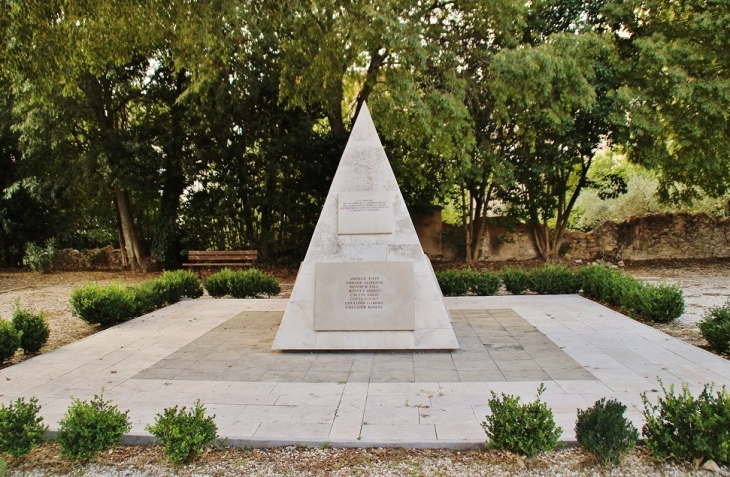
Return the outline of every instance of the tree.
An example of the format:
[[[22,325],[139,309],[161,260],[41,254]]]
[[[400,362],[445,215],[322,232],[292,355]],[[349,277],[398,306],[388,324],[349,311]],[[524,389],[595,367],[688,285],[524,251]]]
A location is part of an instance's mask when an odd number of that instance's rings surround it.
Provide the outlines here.
[[[726,34],[730,24],[730,8],[725,0],[690,0],[679,2],[664,0],[631,0],[611,3],[607,12],[626,66],[626,85],[623,92],[630,107],[629,112],[631,136],[627,142],[629,159],[661,172],[660,197],[665,200],[694,199],[698,188],[715,198],[726,192],[730,181],[730,94],[730,37]]]
[[[477,143],[468,166],[461,174],[462,204],[467,240],[467,260],[477,260],[483,236],[487,227],[487,214],[492,200],[498,198],[518,218],[526,220],[532,231],[537,251],[546,259],[556,256],[576,198],[587,182],[586,174],[591,165],[593,154],[602,142],[611,141],[619,129],[621,120],[614,93],[618,85],[615,72],[615,55],[608,35],[601,33],[600,2],[588,3],[569,0],[546,0],[527,4],[509,28],[503,28],[498,35],[488,35],[492,28],[468,38],[485,38],[482,49],[465,53],[469,81],[468,104],[474,123]]]
[[[468,115],[463,103],[463,82],[456,73],[457,63],[442,43],[449,33],[449,19],[459,15],[460,11],[453,2],[438,1],[425,3],[402,0],[390,0],[376,4],[363,0],[343,3],[331,0],[319,0],[315,2],[272,2],[273,7],[265,11],[265,17],[270,19],[275,36],[280,39],[281,58],[280,99],[287,106],[323,112],[335,140],[344,144],[350,124],[362,106],[367,101],[389,152],[389,156],[399,177],[413,180],[413,185],[429,183],[450,184],[460,157],[471,142]],[[443,171],[448,180],[435,181],[437,171]],[[444,194],[440,189],[433,194]]]

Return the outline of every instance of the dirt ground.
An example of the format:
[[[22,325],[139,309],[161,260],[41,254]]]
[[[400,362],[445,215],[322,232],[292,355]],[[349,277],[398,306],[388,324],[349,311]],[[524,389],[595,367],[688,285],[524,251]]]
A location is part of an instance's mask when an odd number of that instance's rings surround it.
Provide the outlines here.
[[[0,318],[10,319],[16,300],[23,307],[45,312],[51,331],[49,341],[40,352],[45,352],[85,337],[101,329],[98,325],[90,325],[72,315],[69,303],[71,290],[85,283],[94,282],[102,284],[116,282],[131,284],[154,278],[160,274],[153,273],[137,273],[121,271],[107,272],[56,272],[48,274],[13,270],[0,271]],[[723,305],[730,297],[730,260],[695,261],[665,261],[629,263],[623,270],[637,278],[647,282],[676,284],[683,289],[687,307],[685,313],[673,324],[656,326],[663,331],[698,346],[707,347],[698,330],[697,323],[711,307]],[[296,270],[278,267],[262,267],[263,270],[276,276],[281,282],[281,297],[289,297],[296,275]],[[436,270],[466,267],[464,263],[443,262],[433,264]],[[498,271],[505,267],[504,263],[487,262],[482,267]],[[523,268],[531,268],[543,265],[541,261],[518,262]],[[25,357],[20,350],[5,366],[22,361]],[[518,263],[509,263],[513,267]]]
[[[71,290],[85,283],[95,282],[101,284],[117,282],[133,284],[152,278],[158,275],[126,272],[57,272],[46,274],[33,272],[0,270],[0,318],[10,319],[17,302],[21,307],[44,312],[50,329],[49,341],[39,352],[43,353],[85,337],[101,329],[99,325],[90,325],[76,317],[72,316],[69,302]],[[26,358],[19,350],[14,357],[2,366],[14,364]]]

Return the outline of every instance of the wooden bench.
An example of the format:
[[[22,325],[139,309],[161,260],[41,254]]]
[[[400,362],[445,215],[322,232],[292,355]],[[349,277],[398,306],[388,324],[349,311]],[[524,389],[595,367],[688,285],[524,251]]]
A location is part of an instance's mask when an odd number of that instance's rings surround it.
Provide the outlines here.
[[[256,250],[236,250],[232,251],[188,251],[188,263],[183,263],[183,267],[213,268],[234,267],[250,267],[257,261],[258,253]]]

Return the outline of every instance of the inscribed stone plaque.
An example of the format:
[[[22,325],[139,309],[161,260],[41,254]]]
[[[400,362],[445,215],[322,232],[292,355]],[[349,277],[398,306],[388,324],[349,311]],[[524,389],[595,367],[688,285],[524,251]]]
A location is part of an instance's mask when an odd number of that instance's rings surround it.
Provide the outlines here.
[[[374,331],[415,330],[415,298],[413,264],[409,262],[325,262],[316,264],[315,299],[315,331]]]
[[[364,192],[339,192],[338,197],[338,234],[378,234],[393,233],[394,226],[393,213],[393,193],[385,191],[368,191]]]

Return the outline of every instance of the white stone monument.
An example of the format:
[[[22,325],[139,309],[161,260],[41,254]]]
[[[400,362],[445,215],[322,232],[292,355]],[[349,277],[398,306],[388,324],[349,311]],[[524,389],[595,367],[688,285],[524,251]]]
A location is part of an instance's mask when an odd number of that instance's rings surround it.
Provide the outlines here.
[[[276,350],[363,350],[454,349],[459,348],[431,263],[423,251],[390,164],[378,136],[367,106],[363,105],[352,131],[331,186],[305,258],[300,267],[292,293],[273,345]]]

